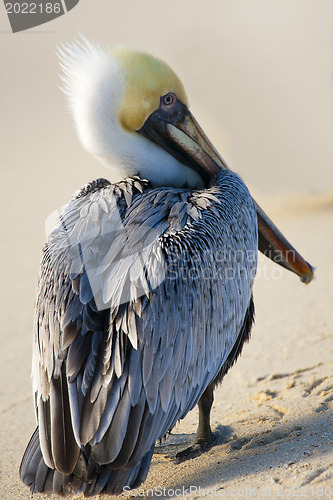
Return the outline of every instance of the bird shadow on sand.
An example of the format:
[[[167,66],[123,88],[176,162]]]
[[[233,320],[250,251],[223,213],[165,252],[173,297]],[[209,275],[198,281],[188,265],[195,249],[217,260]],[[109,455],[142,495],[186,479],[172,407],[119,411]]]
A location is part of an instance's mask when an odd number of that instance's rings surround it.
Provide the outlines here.
[[[178,454],[182,452],[185,449],[192,446],[194,441],[195,435],[182,433],[174,434],[170,433],[158,443],[155,445],[154,454],[161,454],[171,459],[175,459],[177,462],[188,460],[195,457],[191,455],[186,458],[179,460]],[[219,425],[214,430],[212,443],[204,448],[198,448],[195,456],[199,456],[214,447],[229,442],[234,434],[232,427]]]
[[[309,458],[314,454],[323,458],[332,451],[333,443],[331,426],[333,419],[333,408],[331,407],[324,411],[312,413],[302,418],[287,420],[278,424],[268,431],[266,427],[260,432],[254,432],[239,438],[235,435],[235,431],[232,427],[219,425],[214,431],[215,441],[212,446],[198,458],[193,458],[193,473],[189,466],[191,462],[187,461],[186,475],[183,482],[178,482],[179,474],[175,485],[173,474],[170,475],[170,484],[165,486],[173,489],[180,488],[189,488],[193,486],[209,488],[218,484],[222,488],[225,482],[245,476],[249,476],[278,468],[309,463]],[[173,472],[179,465],[175,459],[178,452],[190,445],[195,434],[179,434],[169,436],[161,444],[156,446],[154,456],[154,466],[158,466],[158,456],[162,454],[173,462]],[[195,464],[195,460],[199,460],[201,465]]]

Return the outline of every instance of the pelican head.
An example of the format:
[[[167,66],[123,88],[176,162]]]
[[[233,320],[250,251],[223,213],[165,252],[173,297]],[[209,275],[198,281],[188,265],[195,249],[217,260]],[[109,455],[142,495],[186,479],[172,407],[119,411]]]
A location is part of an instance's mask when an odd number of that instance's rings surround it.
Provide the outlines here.
[[[229,168],[202,130],[188,109],[188,101],[183,85],[175,73],[162,61],[150,55],[121,47],[106,50],[82,37],[81,41],[63,46],[59,53],[64,73],[63,78],[65,91],[79,137],[84,147],[110,169],[112,182],[116,182],[128,176],[138,175],[148,180],[155,186],[204,188],[220,170]],[[257,213],[259,234],[259,249],[277,263],[296,273],[304,283],[309,283],[313,276],[313,269],[290,244],[254,200]]]
[[[188,100],[182,83],[172,69],[162,61],[148,54],[121,47],[105,49],[82,38],[82,41],[65,45],[59,51],[63,72],[64,89],[80,140],[87,151],[97,158],[110,170],[112,181],[116,182],[127,176],[138,175],[149,180],[155,186],[176,186],[203,187],[203,177],[195,170],[146,137],[142,130],[144,125],[152,114],[160,109],[170,113],[176,102],[187,108]]]

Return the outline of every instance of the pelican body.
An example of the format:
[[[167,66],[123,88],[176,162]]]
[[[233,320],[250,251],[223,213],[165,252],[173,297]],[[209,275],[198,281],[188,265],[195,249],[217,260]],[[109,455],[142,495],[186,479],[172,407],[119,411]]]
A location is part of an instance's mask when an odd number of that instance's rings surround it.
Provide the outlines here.
[[[85,148],[104,163],[111,170],[112,180],[99,179],[88,184],[71,198],[62,213],[43,250],[36,305],[32,373],[37,425],[21,463],[20,478],[34,492],[94,495],[101,493],[115,494],[140,485],[147,476],[156,440],[161,438],[199,402],[199,424],[196,440],[198,446],[206,446],[212,438],[209,420],[214,388],[235,361],[250,334],[254,312],[252,289],[256,271],[259,228],[259,249],[297,274],[307,283],[312,279],[313,270],[287,241],[255,202],[240,177],[231,171],[209,141],[189,111],[185,91],[179,79],[165,63],[149,55],[122,48],[106,50],[85,40],[73,45],[66,45],[61,52],[66,94],[79,136]]]

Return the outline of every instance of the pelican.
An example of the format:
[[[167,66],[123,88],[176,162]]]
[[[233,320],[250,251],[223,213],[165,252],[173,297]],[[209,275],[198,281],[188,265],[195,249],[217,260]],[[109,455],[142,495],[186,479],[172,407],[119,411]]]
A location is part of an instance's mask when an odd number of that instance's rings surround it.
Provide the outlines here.
[[[241,178],[229,169],[189,111],[187,97],[181,81],[165,63],[150,55],[121,47],[107,49],[84,39],[61,48],[64,88],[79,137],[84,147],[110,169],[112,182],[102,179],[92,181],[73,196],[63,210],[43,249],[35,312],[32,376],[37,425],[22,459],[19,476],[32,492],[95,495],[100,493],[119,494],[126,488],[137,488],[147,476],[156,440],[161,438],[198,403],[199,407],[199,424],[194,446],[207,446],[211,441],[210,415],[214,389],[237,358],[250,335],[254,313],[252,290],[256,271],[258,244],[260,250],[307,282],[312,281],[313,269],[287,241],[252,198]]]

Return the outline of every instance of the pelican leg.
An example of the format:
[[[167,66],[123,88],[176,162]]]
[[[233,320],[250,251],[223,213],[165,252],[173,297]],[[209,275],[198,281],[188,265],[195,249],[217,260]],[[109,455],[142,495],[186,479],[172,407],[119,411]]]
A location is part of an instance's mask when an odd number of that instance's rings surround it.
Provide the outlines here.
[[[214,385],[210,384],[206,389],[202,395],[198,403],[199,413],[199,422],[195,440],[195,444],[200,444],[204,448],[210,447],[213,437],[210,424],[210,414],[214,399],[214,391],[213,389]]]
[[[202,395],[198,403],[199,413],[199,422],[195,439],[192,445],[176,455],[176,461],[183,461],[192,458],[194,458],[212,446],[213,442],[213,435],[210,424],[210,414],[214,399],[214,389],[215,385],[213,381],[206,389]]]

